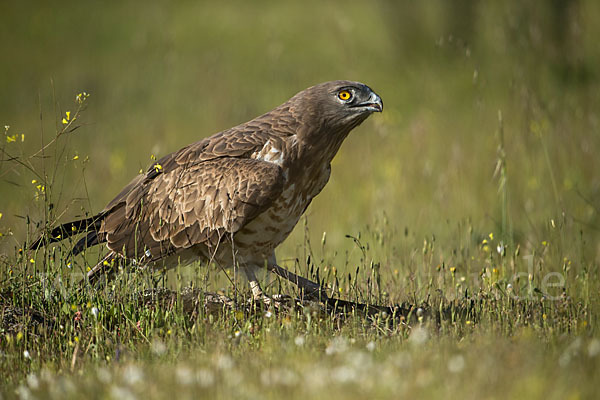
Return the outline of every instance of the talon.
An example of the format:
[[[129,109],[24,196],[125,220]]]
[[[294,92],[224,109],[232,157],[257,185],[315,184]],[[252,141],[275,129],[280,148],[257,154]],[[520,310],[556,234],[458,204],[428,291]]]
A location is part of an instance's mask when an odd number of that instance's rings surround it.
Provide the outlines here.
[[[259,298],[253,297],[251,300],[253,306],[261,305],[260,309],[261,308],[265,310],[273,309],[276,310],[280,310],[285,307],[290,305],[290,301],[293,301],[290,296],[282,295],[277,295],[269,296],[262,294]],[[267,313],[271,313],[268,310]]]

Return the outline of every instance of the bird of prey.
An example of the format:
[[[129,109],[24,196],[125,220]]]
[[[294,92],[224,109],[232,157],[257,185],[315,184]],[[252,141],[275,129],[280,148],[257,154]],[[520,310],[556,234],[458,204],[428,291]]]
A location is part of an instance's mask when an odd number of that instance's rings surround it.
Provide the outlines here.
[[[218,133],[187,146],[158,160],[143,174],[137,176],[96,216],[60,225],[30,247],[38,248],[47,243],[62,240],[69,236],[85,233],[71,251],[75,255],[92,246],[104,243],[110,252],[88,274],[87,278],[92,281],[103,275],[116,259],[123,258],[134,264],[163,269],[201,259],[225,267],[237,266],[246,273],[254,299],[266,300],[255,274],[256,269],[265,267],[305,289],[319,290],[318,285],[277,266],[274,250],[291,232],[308,206],[329,180],[332,160],[349,132],[374,112],[382,112],[383,104],[381,98],[365,84],[349,81],[331,81],[309,87],[274,109],[250,121]]]

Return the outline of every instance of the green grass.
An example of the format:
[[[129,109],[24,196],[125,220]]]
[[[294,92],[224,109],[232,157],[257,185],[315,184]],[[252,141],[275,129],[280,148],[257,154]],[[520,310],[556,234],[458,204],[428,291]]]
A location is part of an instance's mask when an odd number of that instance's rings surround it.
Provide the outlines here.
[[[49,398],[113,397],[322,398],[594,398],[599,377],[600,341],[597,320],[600,310],[600,175],[599,72],[600,6],[592,0],[536,4],[461,1],[455,8],[442,1],[276,3],[154,3],[142,9],[135,1],[100,6],[74,1],[60,5],[13,3],[0,4],[0,44],[4,60],[0,68],[0,124],[9,125],[0,145],[0,397]],[[249,294],[241,278],[235,290],[224,273],[196,265],[153,277],[141,271],[123,275],[105,291],[77,290],[74,282],[98,256],[94,251],[74,260],[65,259],[69,244],[22,255],[18,250],[48,224],[100,210],[154,155],[160,157],[191,142],[254,117],[315,82],[341,78],[365,81],[382,96],[386,108],[352,133],[333,162],[332,179],[277,254],[281,264],[309,278],[320,278],[339,298],[370,303],[413,305],[411,318],[395,321],[358,315],[330,316],[315,308],[272,314],[231,311],[210,315],[201,308],[192,313],[181,304],[140,304],[139,291],[163,287],[180,292],[189,286],[242,299]],[[268,292],[296,295],[296,289],[271,277],[263,278]],[[85,91],[91,94],[79,112],[75,94]],[[63,125],[67,110],[74,121]],[[39,312],[50,324],[39,324]]]

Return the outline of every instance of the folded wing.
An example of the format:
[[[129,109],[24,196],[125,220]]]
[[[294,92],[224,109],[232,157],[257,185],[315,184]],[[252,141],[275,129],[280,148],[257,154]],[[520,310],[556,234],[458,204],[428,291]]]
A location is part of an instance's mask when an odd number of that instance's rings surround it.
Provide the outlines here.
[[[179,167],[160,174],[153,179],[136,182],[127,193],[122,193],[121,200],[116,202],[106,214],[99,232],[105,239],[110,249],[131,258],[138,258],[143,255],[146,260],[157,260],[180,250],[202,243],[209,247],[216,246],[224,236],[235,233],[267,208],[282,192],[284,181],[282,169],[274,164],[252,159],[226,157]]]

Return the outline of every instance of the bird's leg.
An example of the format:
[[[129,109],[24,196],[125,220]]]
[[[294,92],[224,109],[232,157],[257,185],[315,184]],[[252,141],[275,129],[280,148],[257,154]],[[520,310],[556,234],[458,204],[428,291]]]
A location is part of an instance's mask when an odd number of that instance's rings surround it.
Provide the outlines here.
[[[289,306],[290,304],[291,297],[283,295],[277,295],[271,296],[267,295],[263,292],[257,279],[254,273],[258,266],[254,265],[249,265],[244,268],[244,270],[250,285],[252,291],[253,297],[253,301],[257,303],[261,303],[268,307],[272,307],[276,309],[280,309],[284,306]]]
[[[252,291],[253,299],[256,301],[264,301],[269,298],[264,294],[256,277],[254,273],[254,268],[251,266],[247,266],[243,268],[245,273]]]

